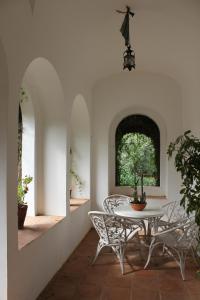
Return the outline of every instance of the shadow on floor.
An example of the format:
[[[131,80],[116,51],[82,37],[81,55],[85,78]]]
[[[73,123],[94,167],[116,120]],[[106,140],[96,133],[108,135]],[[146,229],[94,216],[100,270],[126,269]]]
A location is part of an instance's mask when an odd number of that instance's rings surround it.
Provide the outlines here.
[[[121,276],[121,272],[118,260],[108,247],[103,250],[94,265],[91,265],[91,261],[95,253],[98,239],[95,229],[91,229],[85,238],[58,272],[40,295],[37,300],[130,300],[200,300],[200,280],[196,278],[196,268],[192,260],[189,257],[186,264],[186,281],[182,281],[178,265],[171,258],[162,255],[161,248],[154,253],[148,270],[143,270],[149,249],[143,246],[139,248],[138,244],[133,244],[128,247],[126,253],[125,270],[125,274]]]

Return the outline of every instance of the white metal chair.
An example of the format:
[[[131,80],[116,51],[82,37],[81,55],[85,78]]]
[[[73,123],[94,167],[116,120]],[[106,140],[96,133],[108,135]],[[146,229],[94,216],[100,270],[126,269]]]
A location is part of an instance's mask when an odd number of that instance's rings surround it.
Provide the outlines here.
[[[134,220],[130,218],[121,217],[113,214],[109,214],[104,212],[94,211],[90,211],[88,214],[99,236],[99,241],[97,247],[96,253],[92,263],[94,263],[103,247],[107,246],[112,248],[112,249],[117,256],[119,260],[122,273],[124,275],[124,255],[127,243],[133,239],[136,235],[138,238],[138,231],[141,230],[142,226],[141,222]]]
[[[104,211],[111,214],[115,214],[115,208],[119,206],[125,205],[129,205],[132,200],[132,198],[128,196],[124,195],[116,194],[112,194],[114,195],[110,195],[104,199],[103,203]],[[142,220],[140,220],[144,234],[145,238],[146,236],[146,229],[145,222]]]
[[[168,254],[172,256],[178,264],[180,268],[182,279],[185,280],[185,262],[187,255],[191,250],[193,254],[193,247],[195,243],[198,236],[198,227],[194,220],[189,219],[178,226],[175,226],[168,229],[165,229],[160,232],[154,234],[150,245],[148,258],[144,268],[145,269],[148,265],[150,261],[153,250],[159,245],[163,245],[164,249],[166,250]]]
[[[125,195],[113,194],[114,195],[110,195],[104,199],[103,203],[104,211],[108,213],[114,213],[114,209],[119,206],[124,205],[128,205],[132,199],[131,198],[131,197]]]
[[[158,223],[157,226],[163,228],[161,229],[172,227],[170,226],[180,225],[182,221],[184,224],[185,218],[187,221],[188,217],[188,216],[184,208],[180,205],[180,201],[176,200],[178,201],[172,201],[162,206],[162,209],[164,213],[164,215]]]

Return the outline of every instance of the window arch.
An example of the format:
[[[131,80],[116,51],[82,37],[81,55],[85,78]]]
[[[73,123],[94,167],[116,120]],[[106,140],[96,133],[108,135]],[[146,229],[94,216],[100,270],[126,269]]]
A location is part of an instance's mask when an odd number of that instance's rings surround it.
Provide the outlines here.
[[[133,185],[134,178],[133,174],[136,170],[139,172],[144,173],[144,185],[155,186],[160,186],[160,132],[158,127],[156,123],[150,118],[144,115],[135,114],[128,116],[121,121],[117,127],[115,137],[115,163],[116,167],[115,176],[116,186],[129,186]]]

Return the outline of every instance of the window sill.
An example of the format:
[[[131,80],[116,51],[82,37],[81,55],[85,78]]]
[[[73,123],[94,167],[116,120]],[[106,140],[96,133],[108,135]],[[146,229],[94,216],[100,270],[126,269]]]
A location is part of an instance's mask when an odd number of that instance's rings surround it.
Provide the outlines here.
[[[18,230],[18,250],[22,250],[21,249],[29,244],[42,235],[51,228],[64,219],[64,216],[27,216],[25,222],[24,227],[22,230]]]
[[[81,206],[88,202],[89,200],[90,199],[75,198],[71,198],[70,201],[70,212],[72,212],[76,210]]]

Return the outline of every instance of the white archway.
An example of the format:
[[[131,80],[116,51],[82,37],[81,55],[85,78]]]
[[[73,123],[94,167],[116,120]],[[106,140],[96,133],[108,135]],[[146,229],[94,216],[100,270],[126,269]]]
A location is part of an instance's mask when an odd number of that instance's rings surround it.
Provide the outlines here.
[[[109,177],[108,175],[109,181],[109,193],[131,194],[131,187],[115,186],[115,135],[117,127],[122,120],[126,117],[130,115],[136,115],[134,114],[142,115],[146,116],[152,119],[157,125],[159,129],[160,133],[160,186],[151,186],[145,187],[145,191],[146,191],[148,195],[162,195],[162,196],[167,194],[167,160],[166,156],[167,138],[167,134],[166,125],[163,119],[159,114],[155,112],[150,109],[137,106],[134,106],[124,110],[116,115],[112,121],[109,132]]]
[[[35,206],[37,214],[48,215],[66,215],[66,111],[63,91],[57,72],[51,63],[46,58],[36,58],[28,66],[25,73],[22,84],[30,96],[35,114],[35,152],[34,156],[35,160],[34,166],[35,166],[34,178],[35,188]]]
[[[80,94],[75,97],[73,104],[71,118],[71,145],[70,149],[71,155],[70,164],[71,164],[70,168],[71,178],[70,182],[72,191],[71,196],[77,198],[90,198],[90,126],[88,110],[86,104],[84,97]]]

